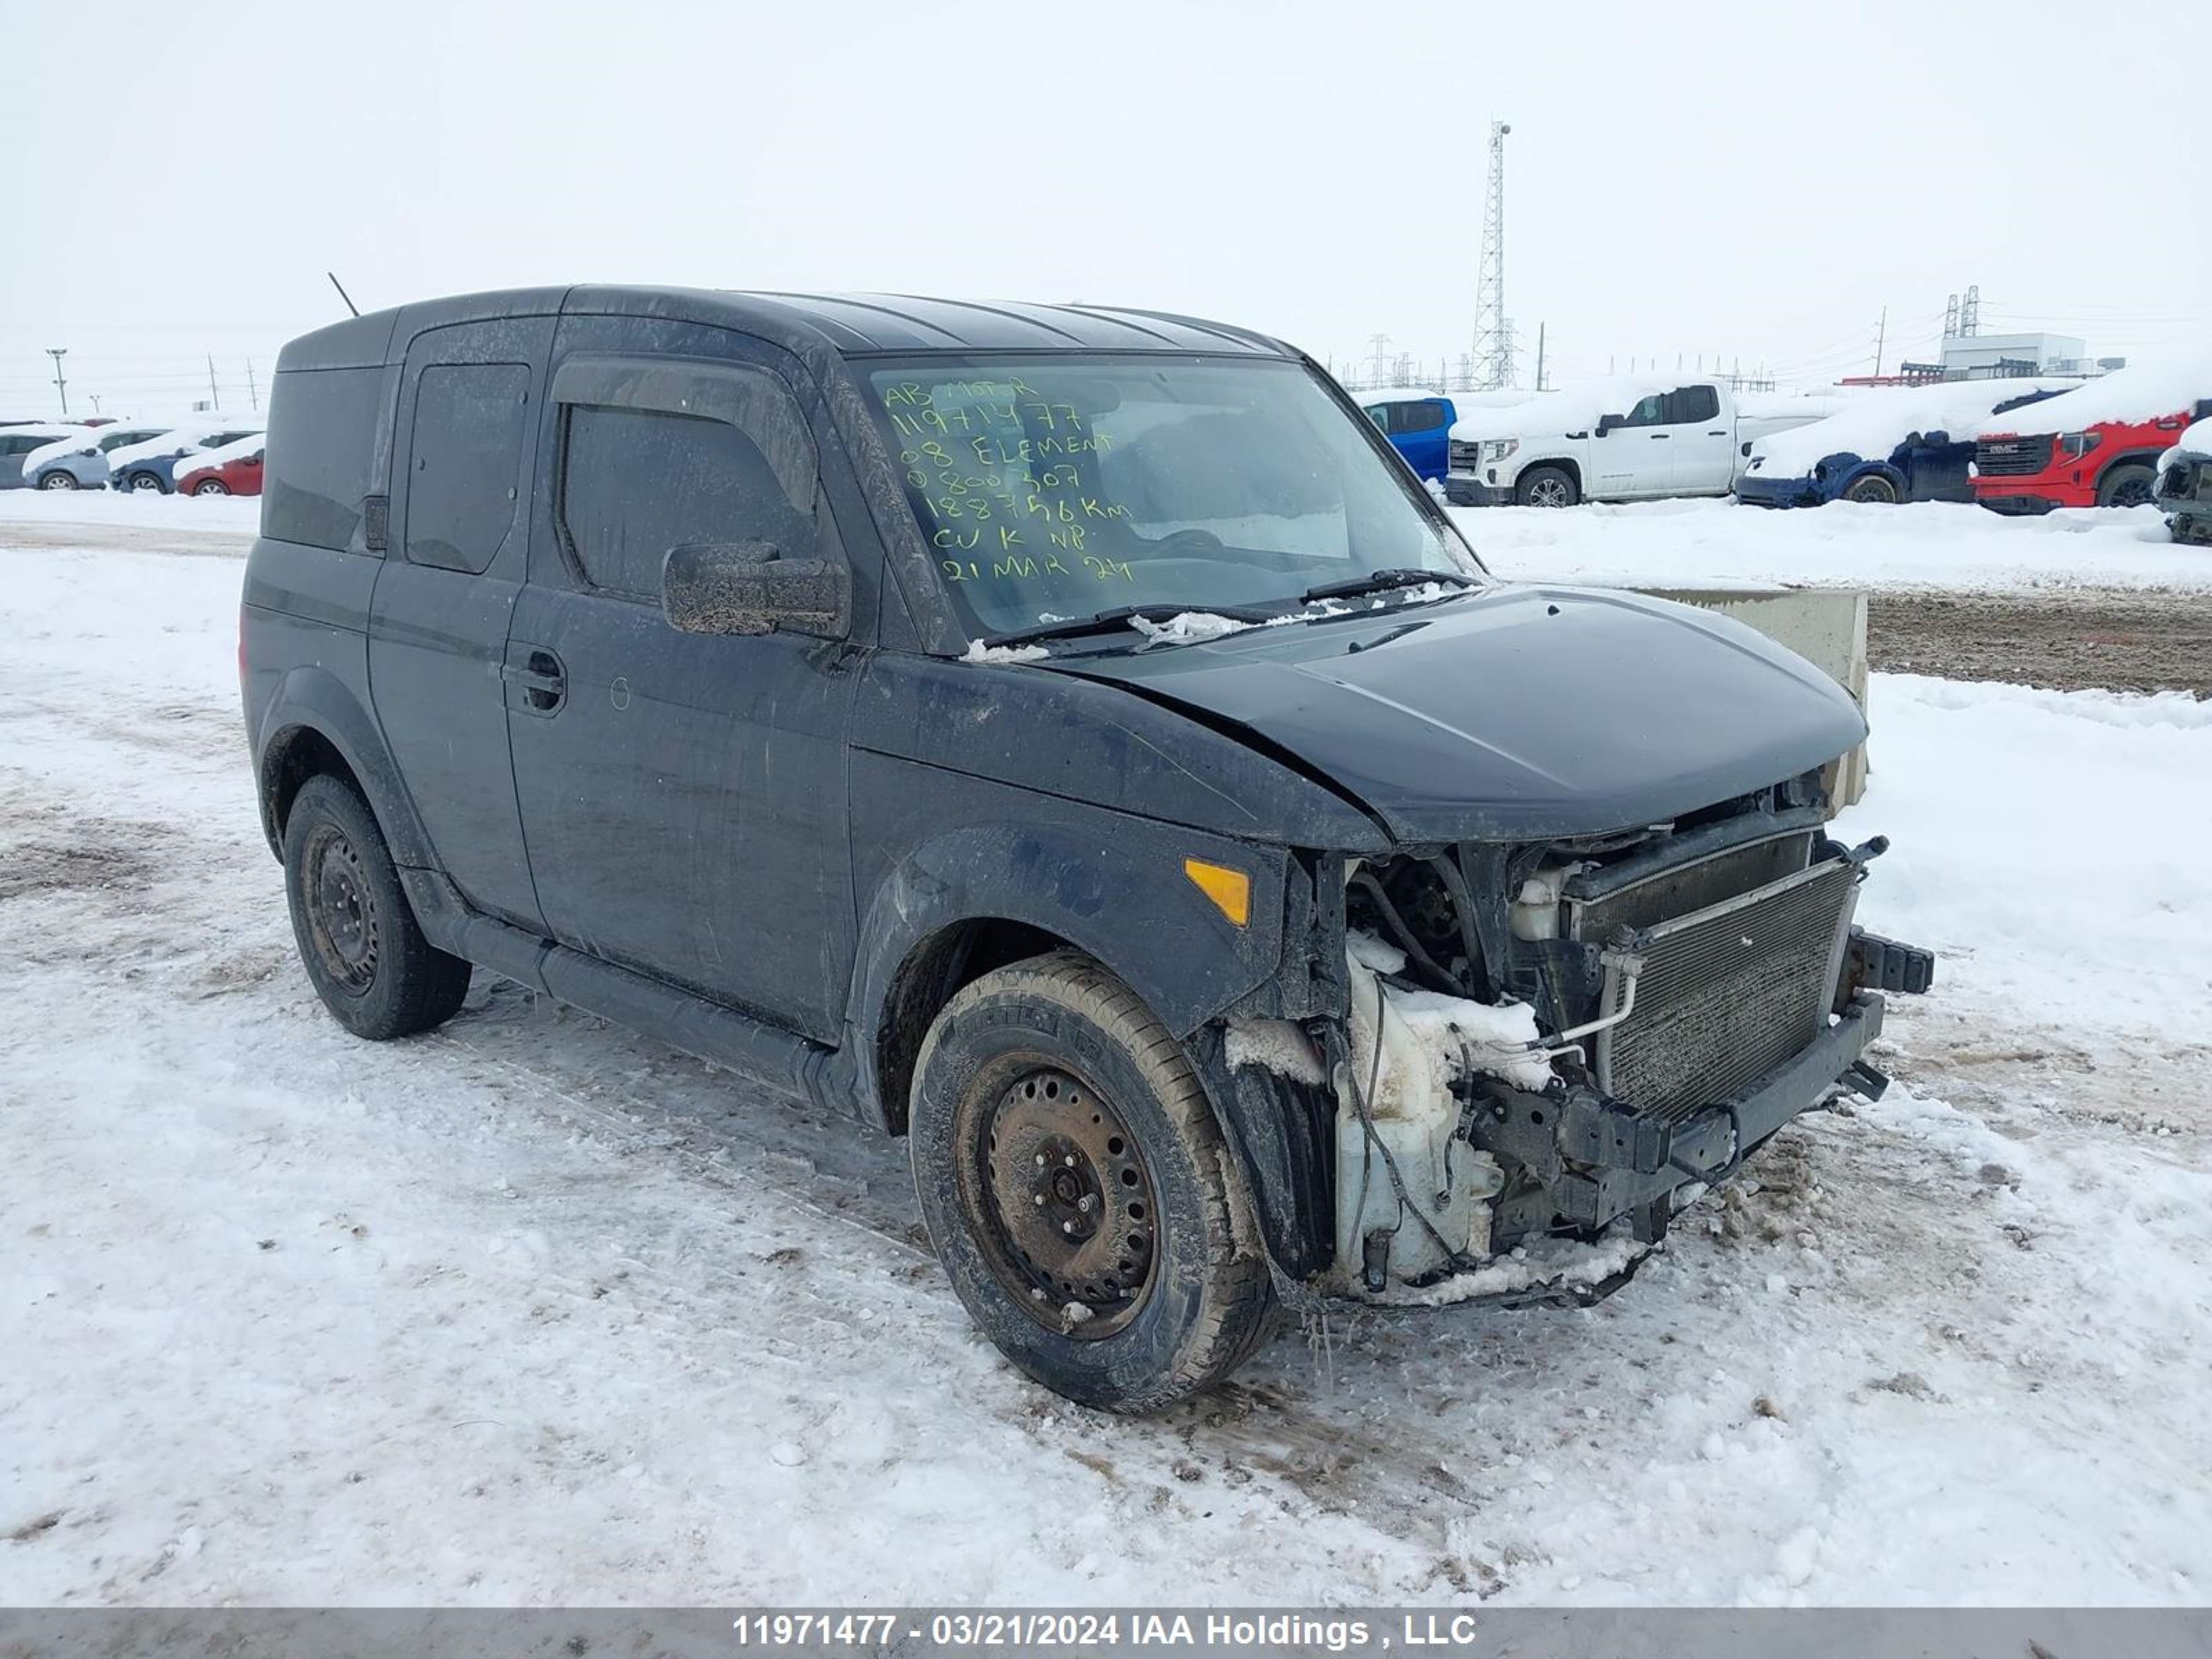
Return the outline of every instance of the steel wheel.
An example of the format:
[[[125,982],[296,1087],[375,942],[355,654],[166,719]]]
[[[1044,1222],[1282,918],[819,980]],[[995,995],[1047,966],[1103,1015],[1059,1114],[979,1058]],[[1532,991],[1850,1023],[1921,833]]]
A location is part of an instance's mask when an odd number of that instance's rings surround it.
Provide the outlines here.
[[[1890,481],[1879,476],[1869,476],[1854,482],[1845,492],[1845,498],[1855,502],[1875,504],[1896,504],[1899,500],[1898,491]]]
[[[78,488],[77,479],[66,471],[58,468],[46,474],[40,478],[39,487],[45,490],[72,490]]]
[[[1070,1073],[1047,1064],[1024,1067],[978,1116],[974,1176],[987,1222],[979,1241],[994,1271],[1031,1317],[1048,1329],[1086,1340],[1104,1338],[1123,1328],[1144,1304],[1154,1279],[1156,1206],[1151,1177],[1133,1138],[1109,1102]]]
[[[334,981],[358,995],[374,984],[378,963],[380,930],[368,882],[360,855],[347,837],[334,826],[319,826],[307,847],[304,888],[308,899],[309,936],[324,969]]]
[[[142,471],[131,476],[129,488],[135,492],[161,492],[161,486],[158,479],[150,473]]]
[[[193,494],[199,496],[214,496],[225,495],[230,493],[228,486],[219,480],[211,478],[204,481],[195,487]]]
[[[1564,480],[1555,476],[1547,476],[1534,482],[1530,487],[1528,504],[1534,507],[1550,508],[1563,508],[1570,505],[1567,489]]]

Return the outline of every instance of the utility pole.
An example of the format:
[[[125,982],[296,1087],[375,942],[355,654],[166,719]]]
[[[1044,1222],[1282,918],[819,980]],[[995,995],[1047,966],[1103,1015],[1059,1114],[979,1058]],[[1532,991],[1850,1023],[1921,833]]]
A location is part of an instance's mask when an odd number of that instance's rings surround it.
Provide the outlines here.
[[[57,386],[60,399],[61,413],[66,417],[68,411],[65,381],[63,372],[62,359],[67,353],[67,348],[46,348],[46,352],[53,359]]]
[[[1877,380],[1881,377],[1886,341],[1887,305],[1882,309],[1878,326],[1877,348],[1873,376]]]
[[[219,409],[220,398],[216,383],[215,366],[211,352],[207,360],[210,377],[210,410]]]
[[[258,413],[258,390],[252,361],[250,357],[246,361],[246,368],[249,386],[249,397],[252,409]]]
[[[1488,180],[1478,272],[1477,325],[1474,349],[1477,382],[1484,390],[1502,388],[1513,385],[1513,362],[1504,302],[1504,139],[1510,131],[1510,125],[1495,119],[1490,125]]]
[[[1545,390],[1545,366],[1547,324],[1540,321],[1535,366],[1534,382],[1535,390],[1540,392]]]

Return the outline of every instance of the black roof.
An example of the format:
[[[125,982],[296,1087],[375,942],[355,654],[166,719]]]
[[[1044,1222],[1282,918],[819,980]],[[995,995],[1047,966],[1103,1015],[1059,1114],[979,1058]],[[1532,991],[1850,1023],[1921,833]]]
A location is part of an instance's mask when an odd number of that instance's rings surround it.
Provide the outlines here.
[[[636,314],[732,327],[800,349],[825,347],[840,355],[1059,350],[1162,351],[1284,356],[1296,355],[1283,343],[1249,330],[1164,313],[1116,307],[969,301],[906,295],[866,294],[829,295],[614,285],[506,290],[432,300],[346,320],[303,337],[287,347],[280,368],[331,368],[382,362],[421,330],[450,323],[514,316],[567,313]]]

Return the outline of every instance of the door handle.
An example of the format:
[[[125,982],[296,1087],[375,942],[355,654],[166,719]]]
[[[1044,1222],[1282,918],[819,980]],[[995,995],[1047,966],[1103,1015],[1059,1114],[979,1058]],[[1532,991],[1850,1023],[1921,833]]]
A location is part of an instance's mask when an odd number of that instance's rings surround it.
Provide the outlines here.
[[[516,647],[514,651],[522,660],[505,663],[501,669],[501,679],[513,689],[510,697],[511,705],[533,714],[549,714],[556,711],[565,700],[566,681],[565,670],[554,653],[541,647]]]
[[[1654,433],[1649,435],[1654,441],[1662,441],[1669,438],[1672,434],[1666,433]]]

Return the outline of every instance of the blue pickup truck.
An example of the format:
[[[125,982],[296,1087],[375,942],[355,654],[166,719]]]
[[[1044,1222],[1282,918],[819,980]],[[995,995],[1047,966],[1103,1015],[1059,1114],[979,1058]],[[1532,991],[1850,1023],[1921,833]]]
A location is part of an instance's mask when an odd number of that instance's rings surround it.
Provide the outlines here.
[[[1355,393],[1370,417],[1422,479],[1442,482],[1449,468],[1449,433],[1458,417],[1453,402],[1446,396],[1415,389]]]

